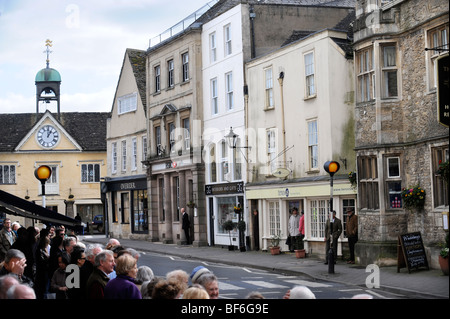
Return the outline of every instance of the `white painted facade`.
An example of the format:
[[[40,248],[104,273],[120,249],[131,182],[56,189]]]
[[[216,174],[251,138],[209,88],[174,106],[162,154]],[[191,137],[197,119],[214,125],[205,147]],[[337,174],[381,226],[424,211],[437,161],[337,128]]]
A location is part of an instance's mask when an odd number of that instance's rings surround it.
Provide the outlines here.
[[[205,168],[205,184],[209,186],[246,181],[246,163],[244,157],[246,149],[242,148],[235,149],[236,155],[226,143],[223,148],[221,143],[226,142],[224,136],[228,134],[231,127],[239,136],[240,146],[244,146],[245,142],[244,134],[245,130],[245,110],[243,89],[244,81],[244,59],[242,33],[242,11],[243,5],[236,6],[203,25],[202,34],[202,63],[204,114],[204,132],[203,137]],[[238,203],[244,203],[244,193],[231,193],[207,196],[207,210],[209,218],[208,227],[208,243],[218,245],[229,245],[230,241],[228,233],[222,230],[221,223],[228,218],[237,223],[238,218],[231,208]],[[237,231],[232,233],[234,240],[232,245],[237,245]],[[214,160],[217,166],[210,165]],[[244,207],[243,216],[247,215]]]
[[[338,161],[341,167],[335,178],[334,187],[333,209],[337,211],[338,217],[344,221],[344,209],[350,205],[354,208],[356,200],[356,191],[351,186],[346,175],[355,168],[353,125],[353,59],[347,59],[343,50],[332,38],[346,39],[346,33],[326,30],[315,33],[246,64],[246,74],[249,96],[248,100],[249,128],[253,128],[258,132],[256,140],[249,138],[249,145],[256,145],[251,154],[255,156],[248,168],[249,173],[246,194],[251,209],[259,209],[259,239],[262,249],[267,249],[270,245],[270,237],[279,233],[282,239],[280,243],[283,250],[288,249],[284,243],[288,233],[288,221],[292,208],[296,207],[305,212],[305,236],[308,241],[307,249],[309,253],[324,253],[323,241],[325,222],[327,217],[330,194],[329,174],[323,168],[324,163],[331,160]],[[271,70],[273,104],[267,103],[267,70]],[[288,169],[290,173],[284,180],[276,177],[272,174],[278,168]],[[314,78],[314,87],[308,87],[307,77],[312,74]],[[272,130],[275,141],[269,143],[267,137]],[[269,150],[269,144],[276,150]],[[308,61],[313,63],[308,67]]]

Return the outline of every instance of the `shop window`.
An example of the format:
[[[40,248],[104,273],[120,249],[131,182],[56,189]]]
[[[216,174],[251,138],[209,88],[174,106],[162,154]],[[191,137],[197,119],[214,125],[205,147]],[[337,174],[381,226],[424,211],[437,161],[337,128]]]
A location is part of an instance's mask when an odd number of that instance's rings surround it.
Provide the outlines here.
[[[274,236],[281,235],[281,222],[279,202],[277,201],[270,201],[268,202],[269,208],[269,234],[270,236]]]
[[[310,212],[310,221],[311,237],[314,238],[323,239],[325,236],[325,226],[327,217],[327,213],[329,209],[329,201],[324,199],[322,200],[313,200],[309,201]]]
[[[218,233],[228,234],[228,231],[225,231],[222,226],[224,222],[230,220],[236,223],[238,222],[238,216],[239,215],[234,212],[234,205],[235,207],[237,203],[237,199],[236,196],[232,196],[228,197],[219,197],[217,198],[218,208]]]
[[[148,201],[147,190],[138,190],[133,192],[133,232],[148,232]]]

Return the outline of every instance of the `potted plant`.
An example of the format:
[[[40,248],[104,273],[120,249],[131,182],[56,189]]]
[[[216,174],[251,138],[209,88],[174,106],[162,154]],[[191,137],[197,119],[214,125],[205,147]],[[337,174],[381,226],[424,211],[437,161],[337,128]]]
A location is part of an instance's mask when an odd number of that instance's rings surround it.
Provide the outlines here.
[[[234,250],[234,246],[232,244],[231,236],[231,232],[235,227],[235,223],[231,220],[226,220],[222,225],[222,226],[226,232],[227,230],[229,234],[230,244],[228,247],[228,248],[230,251]]]
[[[303,241],[303,236],[297,236],[295,237],[294,237],[296,241],[294,247],[296,258],[305,258],[306,256],[306,252],[304,248]]]
[[[240,214],[242,212],[242,208],[239,203],[238,205],[237,203],[237,206],[234,206],[234,211],[236,214]]]
[[[280,250],[279,243],[281,239],[280,234],[276,234],[278,235],[272,235],[270,239],[271,243],[270,250],[272,255],[276,255],[280,254]]]
[[[449,250],[449,234],[447,234],[446,239],[446,243],[441,249],[439,257],[439,261],[440,267],[444,275],[448,276],[449,274],[449,256],[448,258]]]

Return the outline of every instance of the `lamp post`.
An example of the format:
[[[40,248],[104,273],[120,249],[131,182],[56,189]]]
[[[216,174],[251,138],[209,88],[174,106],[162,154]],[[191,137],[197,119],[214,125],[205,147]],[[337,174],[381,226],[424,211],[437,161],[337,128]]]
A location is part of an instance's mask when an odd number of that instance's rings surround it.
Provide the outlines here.
[[[50,178],[52,171],[50,167],[45,165],[42,165],[35,169],[34,174],[37,179],[41,182],[42,198],[42,205],[45,209],[46,206],[45,199],[45,182]]]
[[[340,165],[338,162],[334,161],[328,161],[324,164],[324,168],[327,173],[329,173],[330,177],[330,214],[333,214],[333,177],[335,173],[339,171]],[[330,248],[328,252],[328,273],[333,274],[334,272],[334,260],[333,245],[334,245],[332,233],[332,229],[329,231],[331,232],[330,239]]]

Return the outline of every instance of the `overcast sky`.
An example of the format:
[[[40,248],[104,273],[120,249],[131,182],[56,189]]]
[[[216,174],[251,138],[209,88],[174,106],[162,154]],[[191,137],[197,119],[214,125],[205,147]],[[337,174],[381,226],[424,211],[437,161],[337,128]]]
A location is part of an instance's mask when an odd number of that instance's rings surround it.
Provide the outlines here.
[[[110,112],[126,48],[147,50],[150,39],[163,32],[209,2],[209,0],[53,0],[0,0],[0,113],[32,113],[36,111],[36,100],[35,77],[38,71],[46,67],[45,40],[50,39],[53,43],[50,56],[50,67],[58,70],[61,75],[61,112],[82,112],[91,111]],[[52,102],[48,110],[56,112],[56,104]],[[40,112],[45,111],[46,105],[40,103]]]

